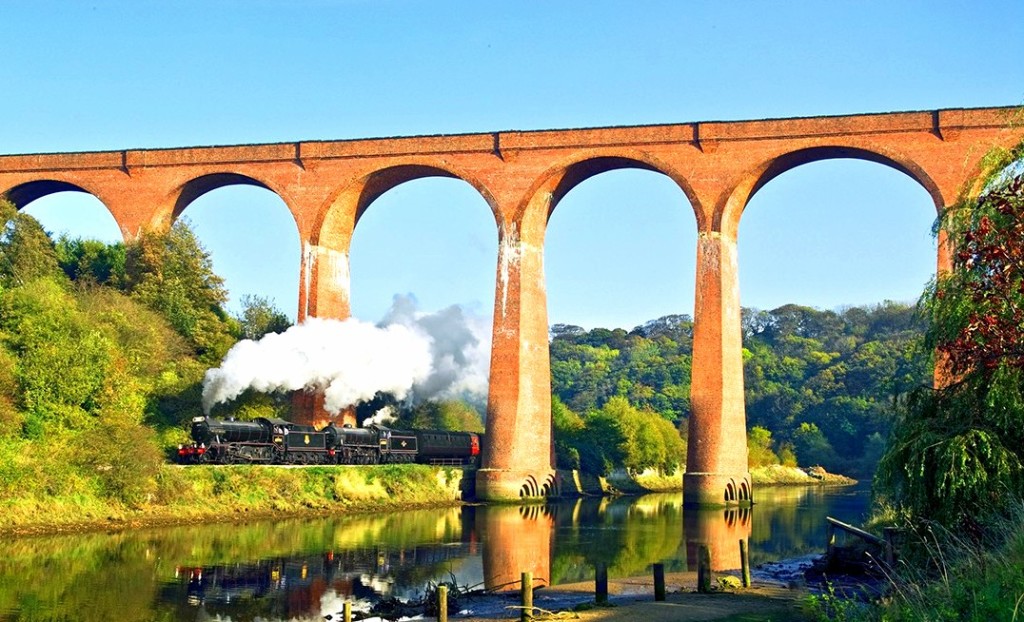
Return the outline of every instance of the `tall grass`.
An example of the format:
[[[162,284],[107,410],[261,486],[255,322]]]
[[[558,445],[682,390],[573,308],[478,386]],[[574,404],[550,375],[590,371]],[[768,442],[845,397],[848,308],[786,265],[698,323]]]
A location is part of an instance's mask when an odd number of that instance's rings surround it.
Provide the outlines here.
[[[894,568],[887,570],[888,596],[870,605],[853,603],[828,592],[811,600],[810,607],[820,620],[907,622],[1024,622],[1024,500],[1010,505],[1000,520],[987,523],[986,530],[969,533],[953,531],[934,524],[926,524],[915,529],[901,548],[901,558]]]

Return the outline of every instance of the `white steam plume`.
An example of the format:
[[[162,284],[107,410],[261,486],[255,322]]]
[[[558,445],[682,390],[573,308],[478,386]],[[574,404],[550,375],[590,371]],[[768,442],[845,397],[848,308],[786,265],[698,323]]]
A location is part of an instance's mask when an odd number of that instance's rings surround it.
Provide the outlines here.
[[[441,398],[459,398],[472,402],[486,402],[489,381],[490,343],[491,320],[474,314],[457,304],[432,313],[418,311],[416,299],[411,295],[397,295],[380,325],[385,326],[403,325],[431,338],[432,369],[429,377],[417,381],[413,387],[412,400],[418,402]]]
[[[208,412],[215,404],[235,398],[248,388],[263,392],[306,390],[320,390],[324,392],[326,410],[335,413],[348,406],[370,399],[378,392],[392,393],[401,399],[407,395],[415,382],[428,377],[431,369],[429,337],[401,325],[381,328],[353,319],[338,321],[310,318],[280,334],[268,334],[257,342],[246,340],[240,341],[226,355],[220,367],[206,371],[203,390],[203,408]]]
[[[204,379],[203,408],[207,413],[216,404],[234,399],[247,389],[263,392],[283,392],[299,390],[323,391],[325,398],[324,408],[333,413],[352,405],[372,399],[377,393],[390,393],[400,400],[420,401],[438,398],[459,398],[478,403],[486,400],[488,381],[490,320],[467,313],[462,307],[454,306],[435,313],[417,311],[415,299],[411,296],[396,296],[392,308],[378,327],[355,319],[341,321],[310,318],[280,334],[269,334],[258,341],[242,340],[230,350],[218,368],[208,370]]]
[[[367,427],[371,425],[382,425],[386,426],[392,422],[397,418],[393,413],[393,409],[389,406],[384,406],[376,411],[373,415],[367,418],[362,424],[363,427]]]

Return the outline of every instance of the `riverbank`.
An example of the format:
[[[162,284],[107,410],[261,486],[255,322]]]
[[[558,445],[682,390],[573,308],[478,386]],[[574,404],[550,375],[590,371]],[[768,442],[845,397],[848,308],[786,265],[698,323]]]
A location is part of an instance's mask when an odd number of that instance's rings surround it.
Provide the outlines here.
[[[779,465],[769,465],[750,469],[752,481],[755,486],[821,485],[844,486],[857,484],[858,480],[843,475],[830,473],[819,467],[802,468]]]
[[[236,465],[184,467],[166,464],[158,473],[154,486],[144,503],[132,506],[84,493],[0,500],[0,534],[36,534],[75,531],[132,529],[147,526],[249,520],[264,518],[326,515],[386,511],[460,504],[473,499],[475,479],[473,469],[411,465],[292,467]],[[632,474],[620,469],[601,479],[571,471],[559,471],[563,496],[675,492],[681,489],[682,472],[667,474],[654,471]],[[850,485],[857,481],[834,474],[814,476],[799,468],[774,466],[751,470],[755,486],[798,485]]]
[[[330,467],[221,466],[186,467],[165,465],[157,476],[154,489],[145,503],[131,506],[84,494],[38,498],[10,498],[0,501],[0,534],[36,534],[75,531],[132,529],[146,526],[246,520],[274,517],[312,516],[345,513],[363,513],[460,504],[472,494],[473,479],[462,468],[419,465],[334,466]]]
[[[650,469],[637,473],[630,472],[624,469],[614,469],[605,477],[590,476],[576,471],[558,471],[563,488],[562,495],[615,494],[642,494],[652,492],[675,492],[682,488],[683,470],[667,473],[654,469]],[[829,473],[820,467],[801,468],[778,465],[770,465],[750,469],[752,483],[756,486],[814,486],[818,485],[841,486],[855,485],[859,481],[844,475]]]

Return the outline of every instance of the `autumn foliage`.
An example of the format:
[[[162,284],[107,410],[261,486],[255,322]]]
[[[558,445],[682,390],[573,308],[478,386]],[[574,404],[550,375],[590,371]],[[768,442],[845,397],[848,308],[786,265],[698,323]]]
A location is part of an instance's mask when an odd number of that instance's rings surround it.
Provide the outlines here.
[[[949,332],[940,332],[941,341],[934,345],[946,358],[953,374],[958,376],[975,370],[991,370],[1000,365],[1024,368],[1024,177],[1016,176],[990,190],[978,200],[980,208],[956,215],[951,225],[962,230],[961,240],[954,257],[954,271],[935,293],[940,300],[953,295],[949,290],[957,288],[956,299],[946,313],[940,313],[936,319],[950,321]]]

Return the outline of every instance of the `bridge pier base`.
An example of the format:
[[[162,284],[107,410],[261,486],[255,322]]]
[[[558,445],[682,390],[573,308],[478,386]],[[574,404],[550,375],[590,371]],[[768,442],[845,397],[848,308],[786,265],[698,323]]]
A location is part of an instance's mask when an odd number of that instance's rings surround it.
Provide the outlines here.
[[[752,486],[750,473],[734,473],[730,474],[716,473],[694,473],[686,472],[683,477],[684,504],[689,507],[702,507],[749,506],[753,504]]]
[[[476,480],[476,495],[479,500],[488,501],[520,501],[532,499],[541,500],[550,496],[557,496],[558,488],[556,472],[552,469],[543,470],[481,468],[477,471]]]

